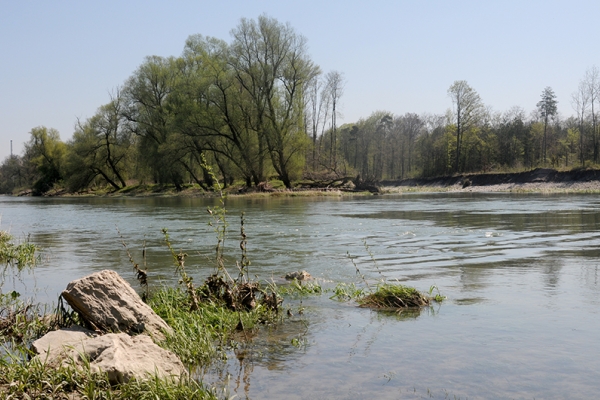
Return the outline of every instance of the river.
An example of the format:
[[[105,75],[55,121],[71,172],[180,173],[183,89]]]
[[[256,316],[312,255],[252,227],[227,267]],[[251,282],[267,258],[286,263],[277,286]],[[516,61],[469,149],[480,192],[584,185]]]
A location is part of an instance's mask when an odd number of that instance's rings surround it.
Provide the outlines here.
[[[306,269],[327,288],[339,282],[363,284],[350,258],[372,284],[380,279],[397,280],[426,292],[434,284],[448,300],[415,314],[381,313],[330,300],[331,293],[288,301],[295,315],[279,328],[261,332],[251,349],[238,349],[227,362],[204,373],[203,381],[218,386],[224,395],[255,399],[278,398],[453,398],[535,399],[594,398],[600,393],[600,287],[599,283],[600,243],[600,198],[595,195],[489,194],[432,193],[385,196],[326,198],[228,198],[227,204],[230,234],[226,242],[230,267],[239,256],[239,219],[244,211],[251,274],[263,279],[279,280],[287,272]],[[137,288],[122,240],[140,264],[145,243],[151,285],[176,284],[173,266],[160,229],[168,227],[174,249],[189,253],[187,264],[197,283],[212,272],[216,238],[206,208],[217,204],[215,199],[177,198],[17,198],[0,196],[1,229],[43,247],[42,261],[32,274],[24,273],[21,280],[8,280],[2,290],[18,289],[22,294],[52,303],[70,280],[107,268],[117,270]],[[297,315],[300,300],[306,312]]]

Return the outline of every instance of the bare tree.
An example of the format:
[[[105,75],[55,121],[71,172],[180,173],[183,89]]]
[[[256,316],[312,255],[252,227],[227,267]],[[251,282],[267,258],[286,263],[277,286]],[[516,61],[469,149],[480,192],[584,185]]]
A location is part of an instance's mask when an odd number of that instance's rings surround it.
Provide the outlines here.
[[[583,79],[579,85],[577,91],[572,94],[572,108],[576,111],[577,115],[578,126],[579,134],[579,153],[580,163],[583,167],[585,165],[584,148],[583,143],[585,122],[585,118],[588,111],[590,107],[590,96],[587,87],[586,83]]]
[[[591,110],[592,130],[593,154],[593,158],[594,162],[598,162],[600,150],[597,129],[598,131],[595,107],[596,103],[600,100],[600,71],[595,65],[586,71],[583,82],[584,87],[588,97]]]
[[[459,173],[460,169],[460,159],[462,143],[464,132],[476,124],[479,120],[484,110],[483,104],[479,96],[475,90],[470,87],[466,81],[462,80],[454,82],[452,86],[448,89],[448,94],[452,101],[454,107],[453,114],[454,121],[456,125],[456,149],[454,171]]]
[[[337,114],[338,116],[337,105],[339,100],[343,94],[344,82],[343,74],[337,71],[332,71],[326,74],[326,84],[325,89],[331,102],[331,127],[332,133],[331,137],[330,160],[331,167],[335,172],[337,165]]]
[[[545,164],[546,161],[547,139],[547,132],[548,122],[550,117],[556,115],[557,111],[557,104],[556,97],[553,91],[550,87],[546,87],[541,95],[542,99],[537,103],[537,107],[540,114],[544,121],[544,128],[542,150],[543,160]]]

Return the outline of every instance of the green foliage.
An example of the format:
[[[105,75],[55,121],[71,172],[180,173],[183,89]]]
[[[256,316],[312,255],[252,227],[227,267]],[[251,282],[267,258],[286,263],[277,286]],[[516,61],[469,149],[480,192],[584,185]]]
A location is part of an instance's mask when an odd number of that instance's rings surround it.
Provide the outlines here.
[[[16,191],[24,188],[24,186],[28,184],[25,174],[25,169],[23,165],[23,159],[19,156],[13,155],[6,158],[2,164],[0,164],[0,194],[12,194]]]
[[[349,284],[343,283],[338,283],[334,289],[333,288],[333,293],[330,297],[330,299],[340,301],[346,301],[358,299],[365,295],[365,288],[357,288],[354,283]]]
[[[31,137],[29,141],[25,144],[25,154],[24,159],[31,172],[30,180],[33,184],[32,188],[36,194],[42,194],[48,191],[57,183],[62,180],[63,175],[62,166],[66,151],[66,145],[60,140],[59,131],[41,126],[32,129],[30,133]]]
[[[112,387],[106,374],[94,373],[89,369],[89,363],[84,363],[84,368],[78,367],[68,364],[53,368],[49,368],[39,358],[27,359],[32,355],[25,347],[20,347],[20,353],[11,357],[4,357],[0,362],[0,397],[8,399],[71,399],[75,398],[100,400],[105,399],[110,400],[165,399],[181,400],[194,399],[217,399],[216,395],[195,380],[188,378],[183,378],[177,381],[166,380],[157,378],[140,381],[134,379]]]
[[[577,116],[561,121],[557,116],[557,98],[550,87],[545,88],[535,114],[527,118],[523,109],[513,108],[502,113],[495,113],[486,108],[475,90],[465,80],[454,81],[447,91],[453,106],[446,114],[398,115],[385,111],[376,111],[366,118],[338,127],[336,121],[343,88],[343,74],[334,70],[324,75],[307,53],[306,40],[289,25],[261,14],[256,20],[244,19],[232,30],[232,40],[228,42],[215,38],[193,35],[186,40],[182,54],[177,57],[147,56],[114,96],[90,118],[78,124],[69,144],[61,142],[57,131],[43,127],[33,128],[23,156],[10,156],[0,166],[0,193],[11,193],[30,188],[39,196],[64,183],[72,193],[98,187],[118,192],[134,181],[174,186],[179,192],[192,183],[208,191],[213,190],[213,176],[205,166],[210,166],[226,188],[236,181],[255,187],[274,177],[286,188],[293,188],[295,180],[304,178],[353,179],[358,183],[447,175],[461,172],[518,171],[538,167],[568,168],[599,161],[600,143],[596,113],[598,73],[596,67],[587,72],[574,99]]]
[[[296,296],[315,295],[319,295],[323,293],[323,289],[318,282],[304,282],[293,279],[287,285],[283,285],[277,286],[275,290],[279,295],[284,296],[290,296],[294,297]]]
[[[8,232],[0,230],[0,263],[6,265],[4,266],[16,267],[18,271],[22,271],[25,267],[33,267],[37,260],[37,254],[36,256],[37,247],[33,244],[27,241],[15,244],[13,237]]]
[[[53,328],[56,322],[54,318],[45,317],[46,311],[45,307],[39,305],[35,305],[28,301],[22,300],[19,293],[15,291],[7,293],[0,293],[0,343],[13,349],[18,349],[18,346],[24,346],[30,343]]]
[[[430,298],[434,301],[439,303],[443,302],[446,298],[446,296],[442,296],[437,285],[432,285],[430,288],[428,293]],[[433,295],[433,294],[435,290],[437,294]]]
[[[110,103],[100,107],[94,116],[86,121],[78,124],[71,141],[67,144],[69,156],[65,167],[67,184],[70,191],[77,191],[85,188],[92,184],[108,184],[114,191],[126,187],[126,178],[131,169],[132,159],[133,135],[123,115],[124,104],[121,94],[117,93]]]
[[[167,336],[164,346],[179,356],[186,365],[207,365],[216,358],[226,357],[225,350],[229,342],[239,330],[250,331],[265,323],[276,323],[280,317],[271,309],[259,303],[254,309],[243,311],[235,311],[218,301],[202,301],[194,312],[190,312],[191,303],[189,297],[184,291],[170,288],[165,288],[154,294],[148,303],[173,329],[174,333]]]

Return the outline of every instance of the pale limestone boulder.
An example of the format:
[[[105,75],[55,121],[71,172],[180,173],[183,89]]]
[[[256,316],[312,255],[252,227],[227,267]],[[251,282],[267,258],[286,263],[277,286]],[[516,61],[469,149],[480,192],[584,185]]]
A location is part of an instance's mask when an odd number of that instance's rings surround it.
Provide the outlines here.
[[[45,335],[32,343],[32,350],[40,356],[41,360],[44,360],[50,349],[62,346],[69,346],[76,345],[90,338],[97,336],[95,332],[76,325],[71,327],[49,332]]]
[[[159,341],[164,339],[164,332],[171,333],[171,328],[148,305],[144,303],[134,289],[117,272],[110,270],[104,270],[76,280],[69,283],[66,289],[62,292],[62,296],[73,309],[90,325],[103,331],[122,332],[133,334],[145,332],[151,335],[154,339]]]
[[[135,378],[140,380],[147,379],[157,376],[162,379],[172,379],[176,380],[187,373],[182,363],[176,355],[156,345],[150,337],[146,335],[130,336],[124,333],[112,333],[101,336],[81,336],[79,332],[66,332],[62,330],[49,333],[34,343],[33,348],[39,353],[37,357],[43,363],[52,368],[71,365],[80,368],[89,363],[91,373],[106,373],[112,384],[123,383]]]

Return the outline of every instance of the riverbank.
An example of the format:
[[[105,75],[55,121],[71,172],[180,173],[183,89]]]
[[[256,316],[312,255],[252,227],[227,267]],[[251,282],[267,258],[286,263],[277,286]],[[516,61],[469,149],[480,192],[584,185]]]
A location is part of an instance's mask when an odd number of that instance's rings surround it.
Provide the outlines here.
[[[273,187],[269,183],[250,188],[241,185],[231,186],[223,190],[227,196],[242,197],[333,197],[355,195],[388,194],[430,192],[487,192],[548,193],[600,193],[600,170],[593,169],[562,171],[544,168],[538,168],[533,170],[515,173],[496,173],[466,174],[429,178],[418,178],[399,180],[385,180],[370,186],[368,190],[356,190],[353,185],[344,184],[342,179],[330,187],[307,187],[286,189],[281,185]],[[50,190],[44,197],[209,197],[218,197],[219,193],[206,191],[197,185],[188,185],[179,190],[171,185],[143,184],[131,184],[125,188],[117,191],[110,191],[105,188],[88,190],[76,193],[70,193],[63,189]],[[32,191],[23,191],[16,196],[32,196]]]
[[[517,173],[468,174],[445,177],[412,179],[397,181],[383,181],[382,185],[386,193],[419,192],[431,192],[435,191],[454,192],[511,192],[562,193],[600,193],[600,170],[585,170],[559,171],[552,169],[539,168],[534,170]]]

